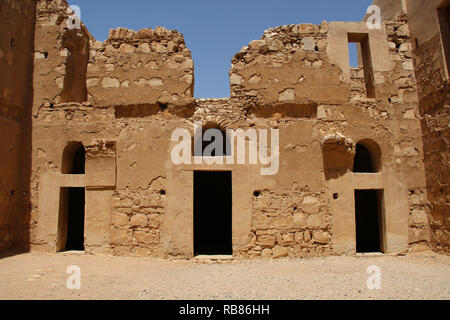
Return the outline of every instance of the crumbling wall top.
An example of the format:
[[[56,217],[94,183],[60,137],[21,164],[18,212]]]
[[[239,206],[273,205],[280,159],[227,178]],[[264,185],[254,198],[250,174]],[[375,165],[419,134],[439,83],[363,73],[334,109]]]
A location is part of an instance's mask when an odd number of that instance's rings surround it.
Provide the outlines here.
[[[108,38],[105,42],[97,41],[91,43],[91,50],[87,76],[87,84],[91,99],[99,104],[120,105],[159,104],[165,106],[193,106],[194,74],[194,65],[190,51],[186,46],[183,35],[174,30],[169,30],[163,27],[158,27],[154,30],[150,28],[135,31],[120,27],[116,29],[111,29]]]
[[[166,44],[168,48],[168,52],[188,51],[185,44],[183,35],[176,30],[170,30],[160,26],[157,26],[155,30],[148,28],[136,31],[120,27],[110,30],[108,39],[104,42],[108,44],[119,45],[123,43],[134,44],[147,43],[151,43],[155,42],[159,43]]]
[[[342,69],[330,62],[326,49],[328,44],[327,38],[328,24],[325,20],[321,25],[306,24],[281,26],[266,30],[260,40],[252,41],[238,53],[234,56],[230,73],[231,98],[240,98],[252,100],[256,109],[263,105],[268,106],[292,104],[309,108],[318,103],[338,104],[347,102],[349,98],[349,87],[341,77]]]

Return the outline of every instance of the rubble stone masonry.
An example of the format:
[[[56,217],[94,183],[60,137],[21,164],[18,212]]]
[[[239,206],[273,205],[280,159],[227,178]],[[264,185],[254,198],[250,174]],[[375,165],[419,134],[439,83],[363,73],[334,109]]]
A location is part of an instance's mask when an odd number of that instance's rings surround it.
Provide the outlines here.
[[[449,29],[448,18],[441,14],[449,5],[448,1],[432,0],[428,1],[408,0],[401,5],[401,1],[375,1],[389,17],[402,16],[407,17],[412,48],[412,54],[417,81],[417,90],[424,148],[424,158],[427,189],[426,191],[430,215],[431,243],[434,249],[448,253],[450,241],[449,225],[450,210],[449,195],[450,123],[449,92],[448,53]],[[395,9],[390,7],[394,4]]]
[[[65,188],[85,188],[84,249],[87,253],[172,258],[192,258],[194,254],[194,171],[232,171],[232,247],[235,258],[296,258],[356,253],[355,190],[379,190],[381,252],[395,254],[429,249],[439,250],[448,248],[448,184],[436,184],[448,178],[448,136],[448,108],[438,108],[447,97],[447,87],[434,75],[430,90],[428,75],[440,73],[430,54],[437,49],[416,49],[405,14],[398,14],[383,22],[381,30],[369,29],[365,22],[324,22],[320,25],[306,24],[286,25],[266,30],[260,39],[252,41],[233,57],[230,73],[230,98],[194,98],[194,61],[181,33],[161,27],[136,31],[120,28],[112,29],[105,43],[95,40],[84,25],[74,31],[67,28],[67,5],[65,1],[37,0],[34,49],[30,48],[34,70],[23,74],[33,83],[33,100],[28,100],[32,125],[31,166],[29,175],[30,209],[20,215],[18,245],[34,250],[55,252],[64,250],[66,209]],[[201,121],[206,128],[235,129],[279,129],[280,170],[273,176],[261,176],[259,164],[174,164],[171,159],[172,132],[180,127],[194,135],[194,123]],[[3,182],[4,176],[18,171],[6,166],[19,156],[13,151],[9,160],[2,159],[0,187],[0,249],[11,246],[11,219],[14,204],[4,205],[12,187]],[[84,146],[86,172],[76,173],[65,170],[76,146]],[[353,168],[360,146],[367,149],[372,159],[373,172],[359,172]],[[348,42],[360,42],[360,66],[352,69],[349,64]],[[7,121],[15,135],[21,130],[20,121],[1,113],[0,121]],[[11,85],[2,75],[0,92],[7,92]],[[8,60],[1,56],[6,40],[2,38],[0,56],[1,70]],[[2,17],[9,1],[0,0]],[[11,139],[6,142],[15,147],[21,144]],[[254,137],[247,136],[246,145],[251,143]],[[442,93],[430,98],[430,91]],[[2,150],[9,150],[3,139]],[[430,45],[440,42],[433,38]],[[16,199],[15,204],[27,204]]]

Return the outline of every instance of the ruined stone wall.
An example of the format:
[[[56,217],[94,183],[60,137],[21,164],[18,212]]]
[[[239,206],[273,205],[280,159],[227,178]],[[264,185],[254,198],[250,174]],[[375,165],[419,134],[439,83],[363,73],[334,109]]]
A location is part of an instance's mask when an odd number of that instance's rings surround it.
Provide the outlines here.
[[[438,8],[444,5],[446,1],[436,0],[425,1],[415,0],[408,0],[401,6],[401,0],[388,2],[383,0],[373,2],[381,7],[383,15],[394,17],[403,16],[408,18],[408,33],[410,33],[415,73],[417,80],[417,90],[424,148],[424,159],[426,171],[427,188],[426,193],[429,204],[431,233],[431,242],[434,249],[449,252],[449,214],[450,210],[448,197],[449,165],[449,123],[448,80],[446,62],[442,39],[448,38],[448,27],[439,23]]]
[[[92,42],[88,70],[88,77],[87,82],[91,100],[101,105],[110,104],[130,106],[139,105],[149,108],[153,105],[172,108],[176,106],[177,113],[185,107],[188,111],[193,109],[186,106],[192,104],[194,81],[194,66],[190,51],[186,47],[183,36],[175,30],[172,31],[158,26],[155,30],[145,29],[136,31],[119,28],[111,31],[108,39],[103,43],[99,41]]]
[[[35,3],[30,0],[19,1],[11,0],[0,0],[0,18],[2,22],[2,29],[0,33],[0,123],[0,222],[0,251],[7,249],[14,244],[23,245],[27,240],[22,232],[26,223],[23,218],[24,213],[27,209],[28,197],[27,183],[30,158],[30,107],[32,96],[31,80],[32,76],[32,58]]]
[[[271,106],[276,106],[277,112],[289,116],[295,116],[295,111],[300,112],[310,109],[312,114],[317,103],[340,104],[348,101],[349,87],[342,82],[339,68],[330,62],[326,53],[328,23],[324,22],[321,26],[307,24],[283,26],[267,30],[260,40],[253,41],[233,57],[230,75],[231,99],[245,99],[247,103],[247,108],[256,108],[262,116],[275,112]],[[292,107],[286,107],[289,103]]]
[[[414,61],[417,78],[418,94],[419,98],[422,130],[424,142],[424,152],[426,168],[427,188],[427,194],[431,209],[431,217],[432,242],[435,249],[450,253],[450,203],[449,194],[450,168],[449,164],[450,154],[450,131],[449,120],[450,116],[449,97],[449,86],[446,63],[442,41],[443,37],[448,37],[448,32],[441,34],[449,26],[439,25],[438,8],[443,1],[426,1],[426,3],[419,3],[415,1],[408,1],[408,14],[411,37],[416,41],[414,49]]]
[[[35,74],[35,112],[33,120],[33,150],[31,236],[32,249],[54,251],[61,250],[60,210],[61,188],[84,187],[86,192],[85,213],[85,250],[90,253],[189,258],[193,256],[193,174],[195,170],[232,171],[232,209],[233,251],[236,257],[251,258],[306,257],[323,255],[355,253],[355,190],[364,189],[384,190],[384,252],[395,253],[425,249],[429,243],[422,140],[410,39],[404,18],[385,23],[382,30],[369,30],[364,23],[324,22],[319,26],[307,24],[283,26],[267,30],[261,40],[253,41],[233,58],[230,74],[231,91],[230,98],[193,99],[193,61],[179,32],[159,28],[134,31],[121,28],[113,30],[105,43],[95,41],[83,27],[73,36],[86,45],[72,47],[73,60],[65,59],[64,33],[64,3],[59,7],[42,0],[38,17],[41,24],[36,40],[40,49]],[[170,138],[175,129],[185,129],[192,134],[197,121],[224,129],[279,129],[280,165],[274,176],[261,176],[261,164],[173,164],[170,153],[176,142]],[[375,97],[367,97],[360,70],[351,70],[348,59],[349,34],[366,34],[370,43]],[[86,68],[86,99],[64,101],[64,93],[66,75],[77,55],[83,56],[83,47],[89,52]],[[63,150],[72,142],[81,142],[86,148],[86,173],[81,175],[62,174]],[[356,143],[367,144],[377,160],[377,173],[353,173]],[[246,145],[250,144],[254,138],[247,136]]]
[[[344,207],[352,207],[353,197],[336,185],[343,175],[341,184],[353,191],[359,183],[355,179],[353,187],[347,184],[352,171],[355,143],[366,138],[373,139],[382,149],[382,171],[397,178],[407,188],[400,197],[424,188],[424,178],[420,134],[419,112],[409,35],[405,19],[384,23],[384,39],[369,33],[372,43],[372,56],[382,55],[384,60],[374,65],[375,98],[367,98],[363,68],[351,69],[347,63],[348,72],[336,66],[336,60],[342,66],[341,52],[330,50],[339,41],[347,41],[345,31],[349,33],[364,30],[360,25],[348,23],[324,23],[320,26],[304,25],[283,26],[265,31],[261,40],[253,41],[234,57],[230,77],[232,103],[243,105],[248,112],[247,119],[255,116],[258,127],[264,126],[262,118],[268,118],[266,125],[283,128],[290,124],[309,122],[306,118],[311,118],[314,128],[312,141],[282,145],[282,149],[289,148],[299,151],[314,143],[314,132],[318,132],[322,141],[336,137],[333,143],[323,146],[323,170],[329,183],[321,183],[329,192],[321,193],[320,187],[312,191],[311,196],[318,196],[318,201],[328,204],[311,216],[308,208],[302,208],[300,195],[288,189],[279,191],[284,182],[278,180],[274,190],[263,190],[258,199],[265,205],[253,207],[252,235],[249,240],[249,245],[241,248],[249,256],[276,256],[280,254],[292,256],[313,255],[317,252],[325,252],[334,245],[334,252],[339,252],[337,241],[339,230],[333,234],[332,220],[335,224],[344,218],[333,220],[331,216]],[[411,250],[420,250],[420,245],[427,245],[430,239],[425,226],[411,222],[408,241]],[[295,156],[284,163],[293,173],[296,169],[303,171],[300,180],[289,179],[282,168],[278,176],[284,176],[290,182],[308,181],[306,173],[302,169],[301,157]],[[411,216],[427,212],[425,199],[420,200],[420,212],[416,198],[416,206],[407,210]],[[291,126],[284,134],[300,137]],[[281,193],[289,204],[278,206],[283,197],[276,194]],[[261,216],[267,222],[261,230]],[[414,180],[410,175],[412,170],[417,170]],[[323,91],[314,91],[316,87],[326,87]],[[286,149],[280,155],[286,160]],[[284,223],[274,223],[270,219],[280,220]],[[331,199],[333,194],[344,199]],[[311,243],[305,232],[312,235]],[[350,228],[349,224],[343,223],[343,228]],[[337,39],[336,33],[346,38]],[[314,234],[320,240],[314,241]],[[347,81],[346,72],[350,75]]]
[[[87,101],[86,76],[87,60],[89,56],[89,43],[90,35],[84,25],[80,23],[80,28],[69,28],[67,23],[71,15],[66,0],[51,1],[47,0],[37,0],[34,62],[33,88],[34,87],[33,114],[35,118],[42,106],[48,107],[63,102],[80,102]]]

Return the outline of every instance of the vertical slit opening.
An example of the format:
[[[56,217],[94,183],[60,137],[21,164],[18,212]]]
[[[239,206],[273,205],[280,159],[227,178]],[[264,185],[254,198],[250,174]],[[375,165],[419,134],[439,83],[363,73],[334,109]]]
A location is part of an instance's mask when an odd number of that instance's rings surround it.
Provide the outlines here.
[[[444,64],[446,68],[446,73],[447,79],[450,79],[450,8],[449,1],[445,1],[441,7],[437,9],[438,13],[439,22],[441,37],[442,46],[443,54],[445,62]]]
[[[373,76],[372,60],[370,50],[369,38],[368,34],[348,34],[349,54],[349,59],[351,79],[353,83],[361,82],[361,89],[363,94],[368,98],[375,98],[375,92]]]
[[[65,63],[65,73],[62,92],[61,93],[61,102],[76,102],[80,103],[86,101],[88,96],[86,82],[87,68],[89,57],[89,44],[86,38],[79,38],[79,35],[76,30],[69,30],[63,37],[63,42],[67,51],[67,55]]]

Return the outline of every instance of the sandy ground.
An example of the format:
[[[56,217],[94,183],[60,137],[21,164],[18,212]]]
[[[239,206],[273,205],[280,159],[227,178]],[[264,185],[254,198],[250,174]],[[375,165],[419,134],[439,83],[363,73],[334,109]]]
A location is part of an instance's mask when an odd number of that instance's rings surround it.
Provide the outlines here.
[[[427,252],[403,256],[349,257],[335,257],[308,259],[282,260],[233,261],[219,264],[208,264],[195,261],[164,260],[143,258],[95,256],[78,253],[65,253],[53,254],[31,253],[0,256],[0,299],[189,299],[222,299],[226,300],[255,299],[285,300],[312,299],[450,299],[450,257]],[[70,275],[66,272],[69,265],[78,265],[81,271],[81,290],[69,290],[65,284]],[[378,266],[381,271],[381,290],[369,290],[366,283],[369,275],[366,268],[372,265]]]

